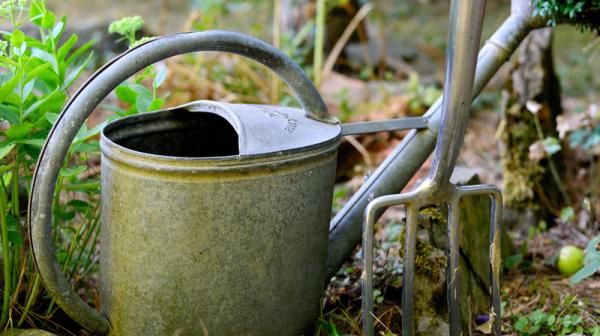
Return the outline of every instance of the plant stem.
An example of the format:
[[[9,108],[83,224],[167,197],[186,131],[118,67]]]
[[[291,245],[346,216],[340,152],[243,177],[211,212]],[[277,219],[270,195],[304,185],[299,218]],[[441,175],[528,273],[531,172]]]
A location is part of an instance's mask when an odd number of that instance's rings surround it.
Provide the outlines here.
[[[567,204],[567,206],[571,206],[571,202],[570,198],[567,193],[561,180],[556,167],[550,154],[547,155],[548,164],[551,174],[564,200]],[[534,113],[533,115],[534,119],[534,122],[538,136],[540,141],[544,141],[545,137],[538,115]]]
[[[326,6],[325,5],[326,0],[317,0],[316,21],[315,43],[314,46],[313,73],[314,81],[317,88],[321,88],[320,87],[322,80],[323,50],[324,46],[325,15]]]
[[[29,295],[27,299],[27,301],[20,319],[19,320],[17,326],[21,326],[28,314],[32,304],[34,303],[37,297],[38,293],[40,287],[41,279],[38,273],[36,272],[34,277],[33,286]]]
[[[20,212],[19,195],[19,164],[20,166],[19,157],[19,147],[18,144],[15,148],[16,157],[15,155],[13,178],[13,182],[12,199],[13,213],[18,220]]]
[[[8,211],[8,202],[2,179],[0,175],[0,227],[2,243],[3,266],[4,286],[3,300],[2,311],[0,319],[0,326],[4,326],[8,319],[8,315],[12,290],[11,257],[9,248],[7,215]]]

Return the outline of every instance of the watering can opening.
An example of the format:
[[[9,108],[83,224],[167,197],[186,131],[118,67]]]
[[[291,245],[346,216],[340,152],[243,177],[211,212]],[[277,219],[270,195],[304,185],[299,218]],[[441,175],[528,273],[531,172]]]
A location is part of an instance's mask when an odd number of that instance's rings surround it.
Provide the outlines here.
[[[180,108],[143,115],[139,117],[127,118],[107,126],[104,133],[107,138],[118,145],[130,150],[143,153],[171,157],[193,158],[235,156],[239,154],[238,133],[228,120],[218,114],[208,113],[195,113]]]
[[[228,162],[237,165],[246,158],[269,158],[276,161],[288,156],[334,148],[339,144],[342,127],[338,124],[327,124],[307,117],[302,109],[278,106],[222,103],[211,101],[195,101],[184,105],[165,110],[126,117],[112,122],[103,129],[101,147],[108,148],[147,158],[152,157],[159,160],[204,161],[213,161]]]

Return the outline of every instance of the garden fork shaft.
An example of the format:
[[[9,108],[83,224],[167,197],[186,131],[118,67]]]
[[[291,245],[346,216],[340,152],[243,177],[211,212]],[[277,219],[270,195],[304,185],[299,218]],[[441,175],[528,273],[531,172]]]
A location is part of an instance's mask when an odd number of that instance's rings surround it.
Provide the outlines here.
[[[373,317],[373,228],[377,212],[390,206],[406,205],[407,218],[405,230],[402,308],[403,336],[414,335],[413,301],[414,287],[414,266],[416,250],[416,239],[419,209],[425,206],[446,203],[449,211],[448,226],[448,260],[447,283],[450,335],[460,335],[462,330],[461,326],[459,261],[460,257],[460,201],[464,196],[477,195],[488,195],[492,198],[490,233],[490,268],[491,306],[490,319],[493,319],[493,333],[500,336],[499,264],[500,260],[499,251],[502,198],[499,190],[493,186],[485,185],[458,187],[449,182],[463,141],[469,114],[478,48],[480,40],[485,0],[452,0],[451,2],[445,85],[442,109],[442,123],[438,135],[432,168],[427,179],[412,191],[401,194],[383,196],[375,199],[366,207],[363,231],[363,326],[365,334],[369,336],[374,335]]]

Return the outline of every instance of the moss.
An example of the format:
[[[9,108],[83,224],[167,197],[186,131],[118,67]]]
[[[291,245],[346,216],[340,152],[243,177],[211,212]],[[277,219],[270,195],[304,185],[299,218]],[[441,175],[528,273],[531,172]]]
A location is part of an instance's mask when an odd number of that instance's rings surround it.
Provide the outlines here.
[[[535,187],[540,181],[545,171],[538,161],[529,159],[529,147],[538,140],[533,115],[522,108],[520,104],[513,103],[507,107],[505,120],[504,121],[505,126],[501,135],[502,141],[507,148],[502,152],[502,162],[504,174],[503,183],[504,197],[505,203],[508,207],[518,209],[537,209],[538,205],[535,199],[535,195],[534,191]]]
[[[445,228],[446,220],[443,213],[434,207],[429,207],[419,211],[419,230],[417,233],[415,267],[415,279],[414,286],[415,297],[414,304],[416,318],[427,317],[445,316],[446,312],[445,294],[445,278],[447,262],[446,256],[443,250],[433,245],[431,240],[431,236],[429,230],[426,226],[433,223],[437,227]],[[434,324],[430,323],[426,325],[428,331],[438,326]],[[404,228],[400,233],[400,241],[404,241],[405,237]],[[404,250],[400,248],[400,256],[404,258]]]

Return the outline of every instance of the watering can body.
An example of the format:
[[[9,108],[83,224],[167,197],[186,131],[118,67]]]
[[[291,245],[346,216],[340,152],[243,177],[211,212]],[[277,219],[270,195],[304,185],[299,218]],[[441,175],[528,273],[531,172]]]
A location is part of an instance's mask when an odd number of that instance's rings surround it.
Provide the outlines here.
[[[304,333],[313,326],[319,311],[319,301],[325,284],[328,233],[337,149],[343,131],[339,122],[330,117],[319,93],[297,64],[280,51],[261,41],[242,34],[220,31],[207,31],[168,35],[145,43],[117,57],[95,73],[73,96],[55,123],[41,152],[32,182],[28,221],[35,263],[50,295],[69,316],[95,334],[125,335],[295,335]],[[301,105],[301,109],[255,105],[236,105],[202,101],[169,110],[132,116],[113,122],[104,128],[101,138],[102,162],[102,224],[100,263],[101,311],[88,305],[74,292],[56,260],[56,250],[52,241],[52,208],[55,184],[70,144],[88,116],[112,90],[125,80],[147,66],[173,56],[197,51],[214,51],[234,53],[254,60],[270,68],[291,88]]]
[[[302,110],[276,107],[196,102],[183,107],[121,119],[108,125],[102,133],[102,184],[101,285],[102,309],[111,324],[111,335],[169,335],[174,334],[247,335],[302,334],[314,325],[325,281],[328,231],[340,129],[339,125],[329,125],[305,118]]]

